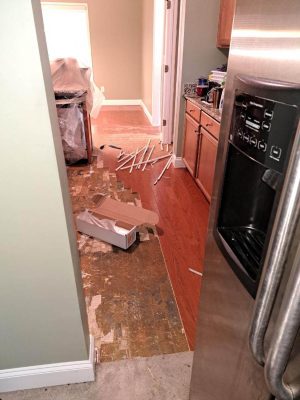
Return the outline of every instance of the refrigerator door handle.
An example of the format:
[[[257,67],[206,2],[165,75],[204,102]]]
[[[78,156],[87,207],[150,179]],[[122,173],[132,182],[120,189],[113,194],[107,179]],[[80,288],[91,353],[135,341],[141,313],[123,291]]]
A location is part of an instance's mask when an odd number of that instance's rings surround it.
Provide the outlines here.
[[[295,230],[298,217],[300,213],[300,132],[299,125],[296,134],[284,185],[282,191],[268,248],[256,300],[250,329],[249,340],[250,349],[255,359],[260,365],[264,365],[265,360],[264,347],[264,339],[270,319],[272,310],[282,275],[284,266]]]
[[[287,366],[300,325],[300,246],[299,246],[288,282],[286,288],[279,314],[274,329],[274,333],[266,360],[265,367],[265,378],[270,391],[275,396],[277,400],[291,400],[298,399],[300,394],[300,384],[293,386],[285,382],[283,376]]]

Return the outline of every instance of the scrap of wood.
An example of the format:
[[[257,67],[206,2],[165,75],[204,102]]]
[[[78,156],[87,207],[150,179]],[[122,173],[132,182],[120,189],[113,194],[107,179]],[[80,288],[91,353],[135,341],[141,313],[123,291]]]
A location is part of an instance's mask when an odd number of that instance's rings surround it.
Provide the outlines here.
[[[147,165],[147,163],[148,163],[153,152],[155,147],[155,145],[153,145],[149,153],[147,158],[146,163],[145,162],[142,170],[143,171],[144,171]]]
[[[154,183],[154,185],[156,185],[163,175],[168,168],[171,163],[172,159],[172,155],[169,155],[170,158],[169,159],[164,167],[162,171]]]
[[[134,155],[131,167],[129,173],[133,173],[132,172],[135,162],[138,152],[138,150],[137,148],[135,155]]]
[[[120,166],[115,169],[115,171],[118,171],[120,169],[132,159],[134,158],[134,155],[130,156],[130,157],[125,160],[127,161],[125,161],[120,165],[118,165]]]
[[[115,171],[119,171],[117,170],[122,169],[124,168],[121,168],[134,158],[135,154],[138,154],[145,149],[143,148],[145,147],[141,148],[140,150],[137,148],[138,149],[132,153],[134,154],[127,159],[126,160],[126,161],[116,168]],[[137,153],[136,152],[137,150]],[[130,169],[130,166],[129,167]]]
[[[146,164],[155,162],[160,160],[171,156],[172,155],[170,152],[169,154],[162,156],[152,159],[151,159],[147,161],[144,161],[140,164]],[[126,169],[131,168],[131,166],[121,167],[122,170]],[[133,167],[139,164],[136,163]]]
[[[193,273],[202,277],[204,275],[202,273],[198,271],[191,268],[188,268],[189,271]]]
[[[124,152],[125,151],[121,150],[117,157],[119,160],[121,158],[124,153]]]
[[[120,159],[119,158],[118,163],[123,161],[127,158],[134,155],[135,151],[133,152],[129,153],[131,154],[124,153]]]
[[[147,144],[142,155],[136,168],[139,169],[140,169],[141,164],[144,159],[145,156],[148,150],[151,140],[152,139],[149,139]]]
[[[151,160],[148,161],[153,163],[151,164],[153,165],[158,161],[161,159],[163,159],[168,157],[173,154],[171,153],[170,151],[167,155],[155,158]]]

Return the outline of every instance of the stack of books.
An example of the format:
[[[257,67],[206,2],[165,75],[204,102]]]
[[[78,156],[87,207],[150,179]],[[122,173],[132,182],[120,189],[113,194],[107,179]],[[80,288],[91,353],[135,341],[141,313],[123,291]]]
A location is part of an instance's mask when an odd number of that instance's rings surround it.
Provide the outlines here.
[[[224,86],[226,80],[226,76],[227,72],[223,72],[218,70],[212,70],[210,74],[209,75],[209,81],[212,82],[218,83],[219,85]]]

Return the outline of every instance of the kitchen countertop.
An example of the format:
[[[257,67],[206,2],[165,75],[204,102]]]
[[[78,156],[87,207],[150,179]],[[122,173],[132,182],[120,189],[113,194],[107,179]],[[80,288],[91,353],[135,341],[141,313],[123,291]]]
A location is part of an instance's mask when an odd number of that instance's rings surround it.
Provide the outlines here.
[[[208,106],[205,102],[204,104],[200,97],[196,97],[184,96],[185,98],[186,99],[197,106],[213,118],[220,123],[222,114],[222,112],[218,109],[213,108],[213,106]]]

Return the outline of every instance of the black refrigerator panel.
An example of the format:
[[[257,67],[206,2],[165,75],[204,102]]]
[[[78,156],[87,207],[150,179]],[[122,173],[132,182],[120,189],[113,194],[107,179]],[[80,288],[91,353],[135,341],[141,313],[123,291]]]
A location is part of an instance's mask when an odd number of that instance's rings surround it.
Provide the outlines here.
[[[255,297],[267,247],[277,203],[284,179],[286,166],[292,146],[295,133],[298,110],[296,106],[279,101],[281,94],[275,93],[276,100],[271,98],[272,93],[268,93],[270,98],[261,97],[247,92],[247,85],[252,93],[251,83],[255,84],[255,80],[248,79],[248,84],[243,84],[244,90],[236,88],[235,93],[230,131],[228,139],[228,149],[221,200],[216,225],[215,236],[221,250],[238,277],[250,294]],[[277,86],[276,82],[268,82],[270,86]],[[239,78],[236,85],[239,86]]]

